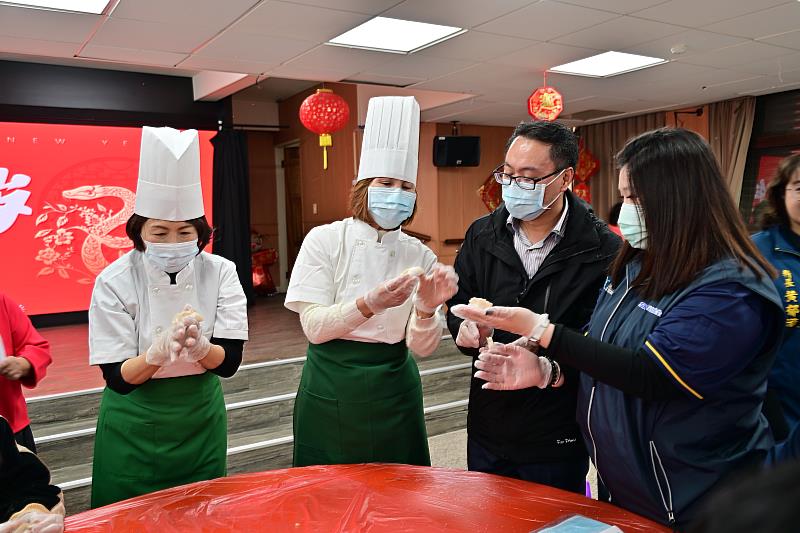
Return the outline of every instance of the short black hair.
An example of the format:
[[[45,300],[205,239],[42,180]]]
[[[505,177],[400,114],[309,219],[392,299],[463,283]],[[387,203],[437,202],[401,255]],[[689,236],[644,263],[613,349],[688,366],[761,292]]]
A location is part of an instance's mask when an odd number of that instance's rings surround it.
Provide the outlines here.
[[[126,235],[133,241],[135,249],[141,252],[145,251],[145,245],[141,235],[144,224],[150,219],[134,213],[128,220],[126,224]],[[187,220],[186,222],[194,227],[198,234],[198,248],[201,252],[210,241],[214,230],[212,229],[204,215],[198,218]]]
[[[535,140],[550,145],[550,157],[558,169],[571,168],[576,169],[579,155],[578,138],[572,130],[561,123],[544,121],[530,121],[520,123],[515,129],[508,141],[505,148],[506,152],[517,137],[521,136],[531,140]]]

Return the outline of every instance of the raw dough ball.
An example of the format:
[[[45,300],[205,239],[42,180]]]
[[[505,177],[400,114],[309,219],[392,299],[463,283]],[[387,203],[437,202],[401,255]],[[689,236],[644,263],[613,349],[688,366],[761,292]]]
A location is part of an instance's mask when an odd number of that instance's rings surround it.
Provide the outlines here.
[[[409,268],[402,272],[402,275],[409,275],[418,277],[424,274],[424,270],[420,267],[416,266]]]
[[[482,298],[474,297],[469,300],[468,304],[471,306],[477,307],[482,309],[486,309],[493,306],[492,302]]]
[[[180,324],[178,323],[183,323],[184,318],[189,317],[193,317],[198,323],[202,321],[204,317],[197,312],[193,310],[184,310],[179,312],[175,315],[173,319],[173,323]]]

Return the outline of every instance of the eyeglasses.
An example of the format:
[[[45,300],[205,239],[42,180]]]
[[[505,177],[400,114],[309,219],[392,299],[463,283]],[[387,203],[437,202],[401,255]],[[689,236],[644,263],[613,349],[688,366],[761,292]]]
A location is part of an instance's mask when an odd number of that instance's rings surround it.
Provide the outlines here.
[[[551,177],[556,176],[562,173],[569,167],[555,171],[542,177],[531,178],[533,177],[516,176],[502,172],[503,165],[499,165],[492,173],[494,180],[503,185],[509,185],[513,182],[516,182],[517,186],[524,190],[533,190],[538,183]]]

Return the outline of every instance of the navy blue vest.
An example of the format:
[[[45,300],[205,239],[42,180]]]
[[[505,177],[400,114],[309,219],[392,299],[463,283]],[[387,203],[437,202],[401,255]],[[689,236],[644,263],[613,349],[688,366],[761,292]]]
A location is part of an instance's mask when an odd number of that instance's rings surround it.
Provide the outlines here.
[[[615,504],[662,523],[684,526],[692,519],[698,500],[726,474],[748,463],[762,461],[773,442],[766,420],[761,413],[767,378],[780,337],[780,331],[763,333],[775,342],[767,342],[748,367],[713,394],[700,399],[687,394],[686,398],[664,401],[648,401],[627,394],[582,374],[578,400],[578,420],[589,452]],[[628,285],[636,276],[640,267],[637,261],[628,265],[625,279],[614,289],[608,281],[598,300],[590,323],[589,336],[621,347],[637,350],[643,346],[648,335],[654,330],[662,316],[699,286],[721,281],[736,281],[773,303],[775,312],[782,314],[779,297],[771,280],[765,274],[760,280],[748,269],[742,269],[731,259],[709,266],[686,288],[658,299],[645,301]],[[686,328],[701,327],[687,322]]]

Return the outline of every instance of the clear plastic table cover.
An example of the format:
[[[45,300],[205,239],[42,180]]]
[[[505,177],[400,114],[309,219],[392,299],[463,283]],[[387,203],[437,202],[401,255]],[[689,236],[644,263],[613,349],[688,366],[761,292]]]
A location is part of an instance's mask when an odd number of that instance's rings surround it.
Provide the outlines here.
[[[152,532],[165,533],[183,531],[223,532],[237,531],[304,532],[529,532],[576,514],[617,526],[625,532],[664,531],[670,530],[622,509],[575,494],[545,486],[483,473],[403,465],[367,464],[304,467],[225,477],[160,491],[68,517],[65,524],[67,532]]]

